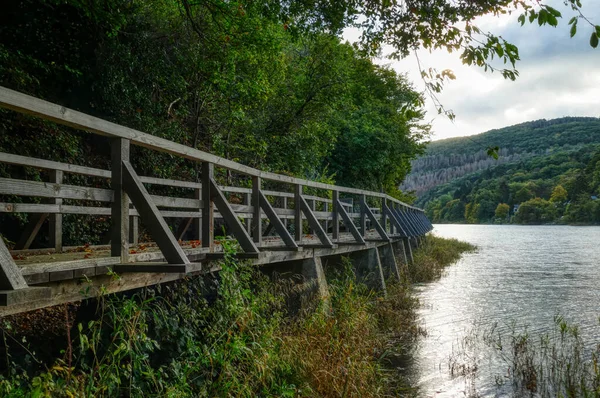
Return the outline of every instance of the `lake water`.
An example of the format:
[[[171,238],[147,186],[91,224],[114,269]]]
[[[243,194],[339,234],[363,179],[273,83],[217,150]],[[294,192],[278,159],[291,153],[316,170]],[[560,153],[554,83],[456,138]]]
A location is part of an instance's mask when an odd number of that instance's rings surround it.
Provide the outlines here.
[[[517,326],[528,326],[527,330],[533,334],[541,334],[553,331],[556,314],[579,326],[584,340],[589,343],[600,343],[600,330],[598,323],[600,312],[600,227],[460,225],[436,225],[434,232],[439,236],[456,238],[479,246],[476,253],[467,254],[438,281],[416,287],[417,295],[421,302],[420,317],[427,334],[418,344],[411,367],[414,381],[420,386],[421,395],[425,397],[465,397],[472,388],[481,397],[508,396],[507,392],[495,386],[495,376],[506,372],[501,362],[486,363],[488,354],[485,347],[475,354],[482,361],[472,384],[461,377],[451,378],[448,366],[466,336],[481,334],[496,324],[499,333],[510,333],[511,325],[516,322]]]

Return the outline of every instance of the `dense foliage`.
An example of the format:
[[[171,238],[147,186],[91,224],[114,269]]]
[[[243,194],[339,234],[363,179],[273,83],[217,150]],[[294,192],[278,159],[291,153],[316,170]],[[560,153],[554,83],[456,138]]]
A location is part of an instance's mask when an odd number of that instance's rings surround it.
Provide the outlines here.
[[[422,199],[428,216],[435,222],[465,222],[469,223],[512,222],[523,224],[566,223],[600,223],[600,203],[597,199],[600,189],[600,145],[591,145],[575,150],[559,148],[542,155],[518,162],[506,163],[470,174],[443,185],[431,191]]]
[[[410,160],[420,153],[429,128],[423,123],[422,99],[403,75],[375,64],[358,48],[343,42],[333,31],[299,22],[291,24],[272,8],[276,2],[194,2],[165,0],[135,1],[108,0],[97,2],[55,0],[33,1],[4,1],[0,21],[0,85],[42,98],[261,169],[313,179],[387,192],[399,196],[397,187],[410,169]],[[108,168],[109,156],[107,140],[5,111],[0,111],[0,151]],[[135,148],[131,158],[140,175],[197,180],[199,164]],[[86,219],[84,232],[67,218],[65,244],[98,243],[98,230]],[[48,177],[35,170],[0,166],[0,174],[43,180]],[[24,220],[11,220],[4,232],[11,241]],[[231,182],[240,176],[219,174]]]
[[[398,396],[407,391],[406,377],[392,360],[408,354],[409,343],[421,333],[416,321],[416,302],[409,281],[426,281],[440,276],[443,268],[458,260],[460,253],[474,249],[471,245],[429,236],[423,247],[415,251],[415,265],[403,270],[403,283],[388,284],[388,295],[384,298],[371,291],[357,279],[349,262],[345,261],[328,271],[329,301],[306,307],[294,317],[287,312],[284,297],[297,297],[297,291],[282,279],[271,280],[254,267],[234,261],[232,247],[228,246],[217,284],[209,278],[198,277],[153,289],[145,289],[132,296],[102,296],[96,311],[92,305],[82,306],[79,313],[92,312],[74,321],[67,311],[44,310],[4,318],[0,326],[4,344],[0,350],[2,373],[0,377],[0,395],[7,397],[112,397],[116,396],[219,397],[241,397],[274,396],[287,397],[346,396],[350,397]],[[54,346],[48,347],[48,330],[31,329],[31,319],[37,319],[40,324],[54,324]]]

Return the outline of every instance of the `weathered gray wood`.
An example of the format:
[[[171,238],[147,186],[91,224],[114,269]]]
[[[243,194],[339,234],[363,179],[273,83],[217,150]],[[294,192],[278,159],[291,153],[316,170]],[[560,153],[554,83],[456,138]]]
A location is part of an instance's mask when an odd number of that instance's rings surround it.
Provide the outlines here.
[[[146,184],[158,185],[176,187],[186,188],[193,189],[200,189],[202,184],[195,182],[191,182],[171,179],[159,178],[143,176],[139,176],[141,181]]]
[[[371,222],[380,236],[382,240],[389,241],[390,238],[384,228],[379,222],[371,210],[367,205],[366,202],[361,203],[361,205],[363,209],[363,214],[365,214]]]
[[[339,212],[340,212],[339,192],[335,190],[333,192],[332,190],[333,210],[332,233],[332,237],[335,242],[339,239],[340,225],[340,221]]]
[[[216,183],[212,178],[210,182],[211,199],[216,206],[235,237],[245,253],[258,253],[259,251],[252,239],[247,233],[240,221]]]
[[[50,229],[49,231],[50,245],[55,248],[56,252],[61,252],[63,244],[62,243],[62,214],[56,213],[50,214],[49,221],[49,225]],[[60,186],[63,182],[63,171],[53,170],[50,173],[50,178],[52,182]],[[53,199],[53,204],[60,206],[63,204],[63,200],[59,198]]]
[[[126,190],[126,184],[124,174],[124,162],[129,162],[130,150],[130,141],[118,138],[111,141],[111,187],[114,193],[111,216],[111,256],[120,257],[122,262],[127,262],[129,254],[129,199]]]
[[[252,204],[252,193],[243,193],[243,198],[244,196],[243,203],[244,205],[249,206]],[[244,219],[245,226],[248,233],[252,235],[252,218],[249,217]],[[254,207],[253,210],[254,212]]]
[[[70,173],[105,178],[110,178],[111,174],[110,171],[88,167],[68,164],[47,160],[40,159],[0,152],[0,163],[34,167],[40,169],[61,171]]]
[[[131,216],[130,219],[130,242],[134,245],[138,245],[139,241],[139,217],[137,216]]]
[[[338,210],[338,214],[341,215],[342,220],[347,230],[351,233],[357,243],[365,244],[365,240],[359,230],[357,229],[349,215],[338,199],[336,207]]]
[[[260,246],[262,239],[262,232],[261,197],[260,193],[261,187],[261,179],[258,177],[252,177],[252,205],[254,209],[252,220],[253,218],[254,222],[252,224],[252,236],[254,241]]]
[[[343,192],[355,194],[364,194],[374,197],[385,197],[391,201],[399,203],[408,208],[412,207],[382,193],[373,192],[352,188],[338,187],[328,184],[281,175],[262,171],[180,144],[175,143],[159,137],[151,135],[76,111],[2,87],[0,87],[0,107],[11,109],[15,111],[36,116],[78,129],[112,137],[126,139],[137,145],[161,152],[165,152],[196,161],[209,162],[240,173],[259,177],[270,180],[328,190],[336,189]]]
[[[323,229],[320,223],[313,213],[311,208],[302,196],[300,194],[299,198],[300,202],[300,207],[306,218],[310,226],[321,242],[323,246],[329,247],[333,247],[334,245],[332,241],[329,238],[327,234]]]
[[[381,224],[383,228],[387,233],[388,229],[388,224],[387,215],[383,209],[387,206],[387,202],[385,198],[381,198]],[[391,235],[393,235],[393,225],[391,225],[389,230]]]
[[[113,202],[113,194],[111,190],[66,185],[33,181],[20,180],[4,178],[0,178],[0,194],[10,195],[52,198],[58,198],[107,202]]]
[[[5,307],[13,306],[24,303],[41,303],[49,301],[51,296],[51,292],[50,288],[44,287],[30,287],[22,289],[5,291],[0,291],[0,306]]]
[[[133,272],[165,273],[187,273],[188,267],[192,264],[180,264],[158,263],[128,263],[124,264],[117,264],[113,266],[113,270],[118,273]]]
[[[411,265],[414,263],[414,259],[412,251],[412,248],[408,237],[402,238],[402,240],[405,254],[406,256],[407,264]]]
[[[415,236],[419,234],[417,234],[411,221],[407,219],[406,214],[398,209],[397,208],[393,208],[392,210],[399,220],[404,228],[405,231],[409,237]]]
[[[329,218],[326,218],[323,222],[324,226],[324,230],[327,232],[329,229]],[[324,211],[327,213],[329,213],[329,208],[330,204],[326,202],[324,204]]]
[[[194,235],[197,240],[201,241],[202,239],[202,218],[198,217],[200,218],[192,218],[192,223]],[[201,201],[202,197],[202,189],[198,188],[194,190],[194,198]],[[202,203],[202,206],[198,209],[200,213],[201,213],[203,205]]]
[[[202,165],[202,195],[204,206],[202,209],[202,246],[208,248],[212,251],[214,244],[214,204],[212,198],[213,197],[211,183],[214,173],[214,164],[205,162]]]
[[[187,264],[190,262],[175,238],[155,205],[152,201],[148,193],[129,162],[125,160],[122,163],[124,188],[141,216],[141,220],[148,228],[152,236],[169,264]]]
[[[24,289],[28,287],[28,286],[21,272],[15,263],[5,244],[2,236],[0,234],[0,290],[6,291],[13,290]]]
[[[409,236],[408,235],[406,231],[405,231],[403,226],[397,216],[393,211],[392,213],[392,209],[386,205],[384,209],[383,208],[384,213],[386,213],[392,224],[395,225],[397,234],[403,237]]]
[[[14,248],[15,250],[28,249],[37,235],[41,227],[45,221],[48,217],[49,213],[41,213],[33,216],[29,221],[20,239],[16,244]]]
[[[259,190],[259,203],[266,215],[277,232],[287,247],[292,248],[298,248],[298,246],[289,232],[276,213],[264,194]]]
[[[367,230],[367,223],[366,210],[368,206],[366,200],[366,195],[361,195],[360,198],[360,231],[362,235],[362,236],[366,236]]]
[[[294,209],[294,216],[295,240],[300,244],[302,240],[303,232],[302,209],[301,205],[303,188],[302,185],[295,185]]]
[[[284,197],[282,198],[283,202],[283,209],[286,210],[288,209],[288,198],[286,197]],[[282,220],[285,227],[287,230],[288,224],[288,220],[287,218],[283,218]]]

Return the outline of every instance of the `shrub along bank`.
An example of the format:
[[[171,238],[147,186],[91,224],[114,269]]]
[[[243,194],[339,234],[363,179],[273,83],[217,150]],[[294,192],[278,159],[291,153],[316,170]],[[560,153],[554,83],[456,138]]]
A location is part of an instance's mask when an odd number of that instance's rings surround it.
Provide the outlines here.
[[[378,296],[357,280],[349,263],[345,260],[329,277],[330,296],[327,304],[320,303],[290,316],[286,308],[288,289],[283,282],[275,283],[255,268],[235,261],[230,254],[224,260],[218,278],[196,278],[161,287],[149,288],[129,296],[103,296],[98,299],[95,311],[81,311],[75,320],[73,306],[7,317],[1,321],[3,344],[0,395],[13,397],[28,396],[248,396],[376,396],[413,394],[412,390],[396,365],[421,331],[416,320],[417,300],[411,295],[410,284],[434,279],[440,276],[444,267],[457,260],[462,252],[474,249],[471,245],[430,236],[415,254],[415,265],[402,267],[402,281],[389,284],[387,297]],[[35,318],[44,317],[58,327],[45,331],[46,336],[37,335],[26,328]]]

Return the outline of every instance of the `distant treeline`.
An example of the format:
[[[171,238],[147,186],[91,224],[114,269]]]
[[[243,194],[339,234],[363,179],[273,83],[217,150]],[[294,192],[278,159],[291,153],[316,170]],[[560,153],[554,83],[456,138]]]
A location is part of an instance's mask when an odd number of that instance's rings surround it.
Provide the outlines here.
[[[576,150],[559,149],[540,156],[521,161],[503,164],[470,174],[432,190],[419,200],[419,204],[425,206],[427,214],[433,222],[444,223],[505,223],[512,222],[522,224],[565,223],[576,224],[580,223],[591,224],[600,223],[600,201],[597,197],[600,192],[600,145],[588,145]]]

